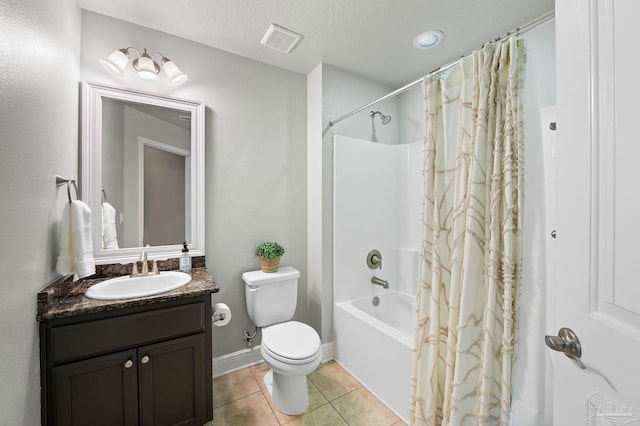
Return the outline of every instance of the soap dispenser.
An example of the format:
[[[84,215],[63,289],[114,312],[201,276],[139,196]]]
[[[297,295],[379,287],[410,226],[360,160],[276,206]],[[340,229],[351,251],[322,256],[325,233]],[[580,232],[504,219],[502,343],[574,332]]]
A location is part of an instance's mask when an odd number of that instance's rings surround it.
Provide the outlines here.
[[[191,255],[190,257],[189,252],[186,241],[184,241],[183,246],[182,252],[179,263],[179,267],[180,271],[187,272],[191,270],[192,266]]]

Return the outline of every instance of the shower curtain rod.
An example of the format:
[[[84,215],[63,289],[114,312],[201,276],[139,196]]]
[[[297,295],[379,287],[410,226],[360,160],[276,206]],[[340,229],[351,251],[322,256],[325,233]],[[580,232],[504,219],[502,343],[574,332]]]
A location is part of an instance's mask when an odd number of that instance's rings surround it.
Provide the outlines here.
[[[423,77],[400,88],[367,104],[360,107],[329,122],[329,127],[333,127],[337,123],[380,102],[393,97],[404,92],[417,85],[422,83],[425,78],[430,77],[440,72],[447,70],[455,65],[463,58],[472,53],[473,52],[469,52],[450,62],[431,71]],[[548,21],[555,17],[555,11],[551,11],[527,23],[492,40],[491,42],[497,42],[506,39],[516,33],[522,34],[534,28],[539,25]]]

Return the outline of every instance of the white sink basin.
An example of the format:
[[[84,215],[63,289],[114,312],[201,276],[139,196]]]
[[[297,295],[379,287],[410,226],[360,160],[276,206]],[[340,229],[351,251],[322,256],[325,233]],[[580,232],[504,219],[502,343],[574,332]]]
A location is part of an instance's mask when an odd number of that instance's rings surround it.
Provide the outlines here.
[[[191,275],[182,272],[172,271],[166,271],[156,275],[150,275],[142,277],[133,277],[126,276],[110,279],[96,284],[88,288],[85,294],[86,297],[100,300],[110,300],[136,298],[158,294],[173,290],[188,284],[192,279]]]

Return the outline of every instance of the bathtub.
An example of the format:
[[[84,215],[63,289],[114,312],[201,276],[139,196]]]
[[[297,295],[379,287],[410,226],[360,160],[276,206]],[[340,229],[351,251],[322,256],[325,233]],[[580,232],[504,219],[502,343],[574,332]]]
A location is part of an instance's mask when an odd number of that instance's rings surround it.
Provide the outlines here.
[[[336,361],[398,415],[403,421],[408,422],[409,403],[412,371],[415,322],[415,296],[394,290],[382,290],[370,295],[335,303],[334,316],[334,350]],[[374,295],[380,299],[377,307],[372,303]]]

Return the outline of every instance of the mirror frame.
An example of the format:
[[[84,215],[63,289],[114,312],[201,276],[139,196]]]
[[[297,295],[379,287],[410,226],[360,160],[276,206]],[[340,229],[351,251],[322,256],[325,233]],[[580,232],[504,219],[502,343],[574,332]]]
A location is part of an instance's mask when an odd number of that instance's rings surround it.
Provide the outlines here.
[[[100,188],[102,172],[102,102],[104,98],[152,105],[191,112],[191,238],[189,250],[191,256],[204,256],[205,252],[204,188],[205,138],[205,107],[203,103],[91,82],[82,82],[82,114],[81,173],[81,196],[92,212],[92,231],[93,253],[95,264],[127,263],[139,260],[143,247],[134,247],[111,250],[101,250],[101,193]],[[150,259],[162,260],[172,258],[177,258],[181,255],[182,243],[172,245],[144,247]]]

